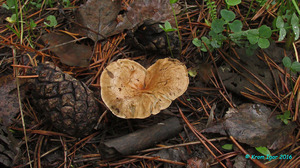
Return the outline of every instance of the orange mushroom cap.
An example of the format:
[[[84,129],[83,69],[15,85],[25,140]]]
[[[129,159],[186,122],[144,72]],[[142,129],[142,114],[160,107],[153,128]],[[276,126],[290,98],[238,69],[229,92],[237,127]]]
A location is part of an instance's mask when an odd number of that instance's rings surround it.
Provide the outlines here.
[[[108,65],[101,75],[100,80],[102,100],[111,111],[115,115],[121,118],[146,118],[153,114],[153,115],[157,114],[162,110],[168,108],[173,100],[182,95],[187,89],[189,82],[187,67],[177,59],[165,58],[166,59],[161,59],[147,69],[147,70],[137,62],[126,59],[120,59]]]

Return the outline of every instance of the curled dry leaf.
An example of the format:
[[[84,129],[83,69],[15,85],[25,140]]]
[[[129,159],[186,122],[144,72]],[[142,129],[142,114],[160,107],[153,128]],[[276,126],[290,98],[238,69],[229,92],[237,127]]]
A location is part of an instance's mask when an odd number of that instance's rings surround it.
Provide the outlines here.
[[[245,143],[254,147],[266,146],[270,149],[276,149],[280,148],[284,146],[292,140],[291,135],[296,126],[293,122],[285,126],[280,120],[276,119],[276,116],[271,116],[271,110],[265,106],[258,104],[250,104],[246,103],[241,105],[237,109],[231,108],[227,111],[225,116],[225,120],[222,122],[209,128],[205,129],[205,132],[219,133],[223,135],[226,135],[225,129],[229,135],[232,136],[240,142]]]
[[[147,70],[137,62],[126,59],[121,59],[108,65],[101,75],[100,81],[101,87],[101,95],[104,102],[113,114],[121,118],[144,118],[148,117],[152,114],[154,115],[159,113],[163,109],[168,108],[173,100],[182,95],[186,90],[189,83],[188,72],[184,64],[175,59],[165,58],[166,59],[161,59],[147,69]]]
[[[49,45],[49,50],[59,57],[61,62],[67,65],[72,66],[86,67],[89,66],[89,62],[91,55],[92,57],[92,52],[91,48],[85,45],[76,44],[75,42],[69,43],[70,41],[74,40],[71,36],[61,33],[50,33],[43,35],[41,38],[44,43],[48,45]]]

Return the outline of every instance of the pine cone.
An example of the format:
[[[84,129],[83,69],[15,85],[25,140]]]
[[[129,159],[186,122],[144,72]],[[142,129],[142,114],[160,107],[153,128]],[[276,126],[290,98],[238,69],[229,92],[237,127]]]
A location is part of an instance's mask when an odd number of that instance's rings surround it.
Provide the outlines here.
[[[0,120],[0,167],[3,168],[7,168],[12,167],[15,162],[18,158],[19,148],[17,140],[13,137],[13,136],[1,122]]]
[[[32,81],[31,92],[32,97],[34,106],[47,118],[45,119],[50,119],[54,127],[61,132],[77,137],[81,137],[86,135],[92,130],[98,119],[100,115],[99,107],[93,95],[93,92],[82,82],[77,80],[71,76],[62,72],[58,67],[49,62],[44,63],[34,68],[33,73],[37,73],[38,77]]]

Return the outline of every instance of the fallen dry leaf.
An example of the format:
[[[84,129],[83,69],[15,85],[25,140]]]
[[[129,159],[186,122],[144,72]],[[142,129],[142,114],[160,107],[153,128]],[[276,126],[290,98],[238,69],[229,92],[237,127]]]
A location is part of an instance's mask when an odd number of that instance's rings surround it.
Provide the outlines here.
[[[254,147],[265,146],[271,149],[276,149],[280,148],[284,146],[291,141],[291,135],[296,126],[293,122],[285,126],[281,120],[276,119],[276,116],[271,116],[271,110],[265,106],[260,104],[250,104],[246,103],[241,105],[236,109],[230,108],[227,112],[225,116],[225,120],[215,125],[204,130],[205,132],[218,133],[223,135],[227,135],[225,131],[231,136],[232,136],[240,142],[245,143]]]
[[[119,14],[122,9],[121,0],[114,0],[116,1],[108,0],[88,0],[85,5],[81,5],[77,12],[76,18],[79,24],[87,28],[88,29],[80,29],[85,35],[95,41],[101,40],[105,38],[122,32],[126,29],[128,30],[136,28],[144,23],[144,21],[150,21],[150,19],[152,23],[162,23],[168,20],[174,27],[174,18],[171,6],[170,5],[169,0],[136,0],[132,3],[129,6],[124,14]],[[177,5],[173,5],[177,14],[179,10]]]
[[[103,39],[103,37],[98,35],[97,33],[98,33],[106,37],[116,34],[121,32],[122,31],[117,32],[115,29],[117,24],[117,18],[118,14],[121,10],[121,0],[114,0],[116,1],[108,0],[89,0],[83,5],[81,5],[76,14],[77,19],[78,23],[85,27],[89,28],[81,31],[87,34],[85,35],[95,41]]]
[[[91,48],[85,45],[76,44],[75,42],[71,43],[68,43],[69,42],[73,40],[74,40],[71,36],[61,33],[47,33],[49,34],[44,34],[41,38],[44,43],[48,45],[49,45],[49,50],[59,57],[61,62],[70,66],[74,66],[85,67],[89,66],[89,62],[91,55],[92,57],[92,52]],[[68,44],[66,44],[62,45],[60,44],[66,43]]]

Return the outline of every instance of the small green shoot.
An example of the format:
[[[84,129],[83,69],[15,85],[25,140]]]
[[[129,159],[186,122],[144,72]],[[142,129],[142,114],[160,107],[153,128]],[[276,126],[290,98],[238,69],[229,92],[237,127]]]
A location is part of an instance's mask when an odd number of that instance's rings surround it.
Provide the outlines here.
[[[172,28],[171,24],[167,21],[164,23],[164,26],[160,25],[158,26],[165,31],[167,34],[167,32],[171,32],[176,31],[176,28]]]
[[[233,148],[233,144],[226,144],[222,146],[223,149],[228,150],[232,150]]]
[[[171,25],[167,20],[164,24],[164,26],[160,25],[158,26],[165,31],[168,44],[169,49],[172,57],[173,57],[172,49],[171,48],[169,39],[168,34],[168,32],[172,32],[178,30],[174,28],[173,29]]]
[[[29,24],[31,29],[34,29],[37,25],[32,18],[31,20],[30,18],[30,23]]]
[[[50,15],[45,19],[47,20],[51,23],[44,22],[45,25],[49,27],[53,27],[57,26],[57,21],[55,16],[54,15]]]
[[[266,156],[271,156],[271,154],[268,148],[264,147],[256,147],[255,149],[262,154]]]
[[[277,115],[277,117],[276,115],[277,119],[279,119],[287,125],[288,124],[290,119],[291,119],[290,112],[288,109],[287,111],[284,111],[286,112],[282,115]]]

